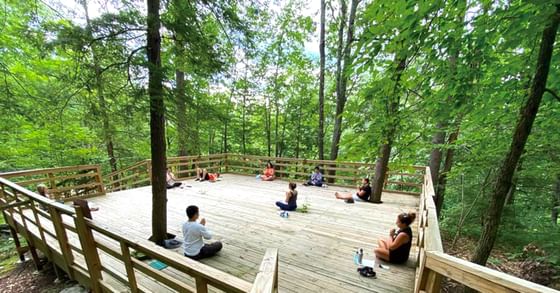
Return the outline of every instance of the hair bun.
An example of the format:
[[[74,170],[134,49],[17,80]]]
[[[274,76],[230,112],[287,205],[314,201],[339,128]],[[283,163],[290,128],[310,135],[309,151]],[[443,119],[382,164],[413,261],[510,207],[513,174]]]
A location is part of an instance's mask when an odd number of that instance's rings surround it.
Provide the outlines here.
[[[417,214],[416,216],[416,212],[410,212],[409,211],[408,216],[410,219],[410,223],[414,222],[414,219],[415,221]]]

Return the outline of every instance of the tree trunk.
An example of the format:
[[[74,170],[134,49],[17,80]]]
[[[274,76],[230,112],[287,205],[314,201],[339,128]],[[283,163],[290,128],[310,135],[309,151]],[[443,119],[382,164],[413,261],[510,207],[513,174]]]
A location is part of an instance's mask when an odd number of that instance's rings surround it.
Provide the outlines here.
[[[186,111],[185,81],[184,72],[177,69],[175,73],[176,77],[176,102],[177,130],[178,152],[178,156],[187,156],[188,153],[187,148],[187,139],[188,135]]]
[[[246,93],[245,91],[243,95],[242,118],[242,152],[245,156],[246,152]]]
[[[439,176],[439,172],[442,160],[442,151],[441,147],[444,143],[445,139],[444,123],[440,122],[436,126],[436,131],[433,136],[432,141],[433,148],[430,155],[430,161],[429,165],[434,189],[437,189],[438,180]]]
[[[320,42],[319,46],[320,56],[319,88],[319,117],[318,142],[318,152],[319,160],[324,160],[324,99],[325,77],[325,24],[326,20],[325,17],[325,13],[326,5],[325,0],[321,0],[320,33]]]
[[[348,70],[351,64],[351,46],[354,40],[353,34],[354,32],[354,25],[357,8],[360,1],[358,0],[352,0],[350,12],[348,20],[346,35],[346,41],[343,41],[344,32],[344,28],[346,20],[346,11],[347,9],[345,0],[340,0],[341,20],[338,35],[339,38],[337,52],[336,92],[337,98],[334,128],[330,156],[330,160],[336,160],[338,156],[339,144],[342,132],[342,117],[347,99]]]
[[[370,201],[374,203],[382,203],[381,199],[385,178],[388,168],[392,145],[396,131],[398,120],[397,118],[399,105],[399,92],[401,76],[406,66],[406,57],[400,58],[395,57],[395,62],[397,62],[397,66],[395,70],[394,80],[395,82],[392,93],[388,98],[387,116],[388,124],[387,128],[383,131],[383,135],[385,143],[381,145],[379,152],[379,156],[376,161],[376,163],[372,191],[372,195]]]
[[[166,191],[166,154],[164,109],[163,88],[162,83],[163,77],[161,68],[160,49],[161,41],[159,29],[160,29],[160,17],[159,12],[160,4],[160,0],[147,0],[147,47],[149,78],[148,91],[150,99],[150,126],[152,178],[152,235],[151,240],[157,244],[162,246],[167,234],[167,215],[166,206],[167,202]]]
[[[438,182],[437,186],[435,199],[437,216],[441,215],[441,210],[443,206],[444,199],[447,180],[447,177],[452,168],[453,164],[454,154],[454,148],[447,148],[446,155],[443,170],[439,174]],[[460,129],[459,127],[461,118],[458,118],[457,126],[454,132],[450,134],[447,143],[449,146],[454,145],[458,138],[459,133]]]
[[[554,226],[558,225],[558,220],[560,209],[560,174],[558,174],[553,195],[552,205],[551,214],[551,221]]]
[[[96,92],[99,104],[99,114],[102,120],[102,127],[103,137],[109,161],[110,167],[113,172],[117,171],[117,163],[114,151],[113,135],[112,134],[110,122],[107,110],[107,106],[104,94],[104,83],[101,69],[95,48],[95,43],[92,43],[91,52],[92,53],[93,65],[95,73],[95,84]],[[92,40],[93,38],[91,23],[89,16],[88,4],[87,0],[83,0],[82,4],[84,8],[88,35]],[[114,180],[118,179],[116,176]]]
[[[499,170],[497,178],[486,214],[483,229],[471,261],[481,265],[485,265],[494,245],[497,235],[501,219],[505,199],[512,182],[513,175],[523,151],[539,108],[546,85],[556,35],[560,19],[560,5],[558,5],[556,11],[551,17],[551,21],[543,31],[536,69],[527,101],[521,109],[516,127],[514,131],[509,151],[505,157]]]

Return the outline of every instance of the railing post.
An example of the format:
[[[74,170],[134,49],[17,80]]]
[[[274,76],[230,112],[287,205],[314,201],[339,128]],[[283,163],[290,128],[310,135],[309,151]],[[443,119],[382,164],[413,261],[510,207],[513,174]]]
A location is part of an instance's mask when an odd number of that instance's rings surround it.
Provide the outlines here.
[[[200,277],[196,276],[198,277],[195,277],[196,292],[199,293],[207,293],[208,291],[207,282],[204,278]]]
[[[54,180],[54,176],[52,172],[49,172],[48,175],[50,184],[50,188],[49,188],[52,193],[52,196],[55,198],[53,199],[58,199],[59,195],[57,191],[56,181]]]
[[[151,186],[152,184],[152,167],[151,160],[147,159],[149,160],[146,160],[146,164],[148,172],[149,180]]]
[[[102,288],[99,281],[102,280],[101,267],[99,256],[93,235],[91,230],[87,224],[84,214],[86,213],[84,206],[76,205],[74,206],[76,213],[75,219],[75,224],[88,270],[90,276],[92,288],[91,289],[94,293],[102,292]]]
[[[129,283],[129,287],[130,287],[132,293],[134,293],[138,292],[138,290],[136,278],[135,274],[131,257],[129,248],[125,242],[121,240],[120,243],[121,250],[123,257],[124,266],[125,266]]]
[[[66,232],[60,212],[56,209],[54,205],[49,205],[48,207],[51,218],[55,232],[60,248],[61,253],[64,260],[64,267],[68,275],[71,280],[75,280],[73,268],[73,262],[74,260],[72,251],[68,241],[68,238]]]
[[[96,165],[95,169],[96,171],[96,177],[95,175],[96,181],[99,185],[98,186],[98,191],[101,195],[105,195],[106,194],[105,187],[103,181],[101,169],[99,165]]]

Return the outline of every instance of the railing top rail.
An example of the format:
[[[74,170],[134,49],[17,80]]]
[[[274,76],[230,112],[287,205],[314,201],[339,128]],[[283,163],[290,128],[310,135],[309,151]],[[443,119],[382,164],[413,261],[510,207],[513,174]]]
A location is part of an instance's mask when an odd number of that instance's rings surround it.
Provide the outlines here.
[[[85,219],[88,226],[94,230],[118,241],[126,243],[127,246],[146,254],[153,258],[157,259],[194,277],[201,277],[208,281],[210,285],[216,286],[220,288],[224,288],[234,292],[248,292],[253,284],[246,281],[199,262],[190,259],[185,257],[177,257],[177,254],[162,249],[153,243],[143,239],[137,239],[133,240],[122,236],[95,222],[95,220]]]
[[[436,271],[440,274],[451,279],[458,281],[470,287],[481,291],[506,292],[504,291],[535,293],[539,292],[546,293],[558,293],[559,291],[495,270],[487,267],[472,263],[466,260],[452,256],[442,252],[427,251],[427,262],[426,266]]]
[[[72,215],[76,212],[72,208],[62,203],[57,202],[53,200],[40,195],[29,190],[23,187],[4,178],[0,177],[0,185],[6,186],[10,188],[18,193],[23,195],[34,201],[42,204],[54,206],[58,210],[68,215]]]
[[[147,163],[150,160],[142,160],[132,165],[107,174],[102,176],[105,178],[111,177],[115,175],[138,167],[142,165]]]
[[[425,248],[427,251],[431,251],[444,252],[443,247],[437,214],[436,208],[433,197],[435,194],[432,181],[430,169],[429,167],[425,167],[424,181],[423,186],[423,190],[421,194],[421,200],[424,200],[425,208],[428,212],[428,224],[425,230]]]
[[[96,164],[94,165],[81,165],[61,167],[49,168],[35,169],[29,170],[25,170],[6,172],[0,173],[0,177],[8,178],[22,176],[34,175],[53,172],[75,171],[76,170],[94,170],[101,166]]]

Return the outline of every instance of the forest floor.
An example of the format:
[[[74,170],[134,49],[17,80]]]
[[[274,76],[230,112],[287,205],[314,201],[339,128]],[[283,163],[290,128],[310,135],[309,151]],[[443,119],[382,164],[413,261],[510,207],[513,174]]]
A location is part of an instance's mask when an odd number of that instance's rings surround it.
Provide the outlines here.
[[[530,256],[539,255],[543,256],[544,252],[538,249],[536,246],[530,244],[525,247],[523,252],[518,254],[514,257],[509,253],[507,248],[495,247],[489,260],[488,259],[487,267],[533,282],[549,287],[560,290],[560,269],[548,263],[535,260],[535,258]],[[443,237],[444,251],[449,254],[464,259],[469,260],[473,253],[476,245],[476,240],[465,237],[460,238],[452,248],[452,238]],[[450,293],[463,292],[463,286],[453,281],[444,280],[442,292]]]
[[[43,262],[43,267],[41,271],[37,271],[35,266],[30,256],[26,254],[26,261],[20,263],[15,247],[14,242],[4,221],[3,217],[0,216],[0,289],[1,292],[12,293],[20,292],[39,293],[78,292],[87,292],[75,283],[66,279],[61,280],[57,280],[52,264]]]

